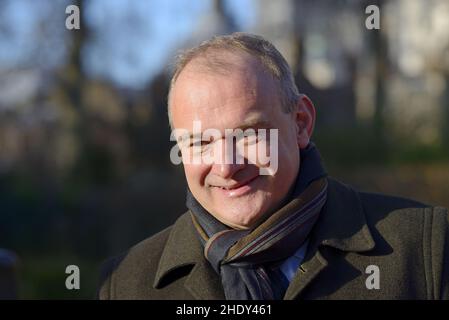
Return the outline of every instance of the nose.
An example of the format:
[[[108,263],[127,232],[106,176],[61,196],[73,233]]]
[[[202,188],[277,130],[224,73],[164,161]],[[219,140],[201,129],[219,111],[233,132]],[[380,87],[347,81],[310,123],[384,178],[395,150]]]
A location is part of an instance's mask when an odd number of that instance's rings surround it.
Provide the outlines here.
[[[238,164],[234,163],[230,164],[222,163],[212,164],[212,173],[215,175],[219,176],[224,179],[229,179],[231,178],[246,165],[242,164]]]
[[[234,145],[228,145],[223,141],[219,141],[216,146],[215,160],[213,164],[211,169],[213,174],[219,176],[224,179],[228,179],[234,176],[237,172],[241,170],[245,167],[245,163],[244,159],[240,159],[237,155],[237,151]],[[221,153],[216,151],[221,150]]]

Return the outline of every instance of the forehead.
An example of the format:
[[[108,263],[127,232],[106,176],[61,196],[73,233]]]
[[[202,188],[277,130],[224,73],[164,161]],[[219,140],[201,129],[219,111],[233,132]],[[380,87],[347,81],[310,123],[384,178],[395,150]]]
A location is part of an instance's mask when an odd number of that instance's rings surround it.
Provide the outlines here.
[[[174,128],[191,128],[193,121],[201,121],[203,128],[214,128],[221,129],[238,127],[249,119],[253,122],[259,118],[266,120],[270,119],[272,111],[280,110],[277,86],[276,80],[269,73],[264,70],[257,59],[248,55],[236,55],[227,57],[229,64],[229,69],[215,72],[210,68],[204,68],[200,63],[193,61],[186,66],[184,70],[180,73],[172,90],[171,97],[171,109]]]

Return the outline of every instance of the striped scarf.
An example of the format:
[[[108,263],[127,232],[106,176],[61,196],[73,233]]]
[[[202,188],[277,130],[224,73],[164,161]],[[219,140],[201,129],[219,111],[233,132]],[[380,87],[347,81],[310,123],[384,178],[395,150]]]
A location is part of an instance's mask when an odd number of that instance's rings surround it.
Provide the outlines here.
[[[290,256],[304,243],[313,227],[326,200],[327,188],[326,174],[321,164],[321,158],[314,144],[310,143],[306,149],[301,150],[301,167],[290,201],[260,224],[249,230],[239,230],[231,229],[217,220],[198,203],[189,190],[187,190],[187,206],[190,210],[193,223],[204,247],[205,256],[215,270],[221,277],[226,299],[231,300],[265,300],[282,299],[288,286],[288,281],[282,274],[277,266]]]

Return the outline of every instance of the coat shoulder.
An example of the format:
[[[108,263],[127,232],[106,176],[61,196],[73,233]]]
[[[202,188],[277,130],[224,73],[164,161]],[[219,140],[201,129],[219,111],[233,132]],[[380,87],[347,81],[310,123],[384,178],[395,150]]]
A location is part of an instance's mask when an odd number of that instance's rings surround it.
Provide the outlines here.
[[[416,200],[398,196],[376,193],[372,193],[360,191],[358,193],[361,200],[365,208],[367,207],[372,208],[379,209],[383,208],[389,211],[408,208],[422,208],[431,207],[431,205]]]
[[[448,214],[448,210],[442,207],[430,205],[416,200],[403,197],[377,193],[372,193],[361,191],[356,191],[360,200],[361,205],[369,226],[376,229],[382,233],[390,233],[394,235],[400,235],[403,237],[409,236],[410,237],[414,236],[419,237],[426,228],[425,223],[432,220],[435,221],[439,219],[447,219]]]
[[[449,299],[449,213],[447,208],[429,205],[410,199],[392,196],[364,193],[359,193],[369,226],[377,245],[377,254],[391,257],[391,261],[394,261],[395,267],[390,264],[385,266],[389,271],[395,268],[402,271],[398,274],[407,274],[407,280],[418,288],[420,283],[426,283],[421,286],[423,292],[426,287],[426,299]],[[402,285],[397,282],[398,287]]]
[[[448,212],[446,208],[431,205],[412,199],[396,196],[374,193],[362,192],[358,192],[363,210],[369,225],[375,226],[381,230],[386,228],[394,234],[403,229],[409,234],[418,236],[418,234],[423,232],[424,225],[426,221],[434,220],[440,218],[447,218]],[[417,233],[411,233],[413,229]]]
[[[360,191],[337,181],[331,181],[330,185],[333,198],[341,202],[354,202],[365,219],[364,225],[375,244],[372,250],[361,252],[352,252],[346,256],[347,260],[363,273],[367,265],[374,265],[383,270],[382,291],[378,292],[381,298],[391,297],[395,299],[449,299],[449,213],[447,209],[442,207],[429,205],[416,200],[395,196]],[[362,285],[359,292],[362,296],[367,293]],[[367,296],[370,300],[374,297],[371,292]],[[350,193],[354,197],[349,197]]]
[[[358,202],[361,210],[364,214],[369,226],[374,226],[382,223],[392,225],[397,223],[405,225],[409,222],[421,220],[425,215],[432,214],[434,207],[430,205],[416,200],[403,197],[385,194],[362,191],[332,178],[329,178],[330,187],[335,197],[342,201],[354,201]],[[356,197],[350,198],[345,196],[352,193]]]

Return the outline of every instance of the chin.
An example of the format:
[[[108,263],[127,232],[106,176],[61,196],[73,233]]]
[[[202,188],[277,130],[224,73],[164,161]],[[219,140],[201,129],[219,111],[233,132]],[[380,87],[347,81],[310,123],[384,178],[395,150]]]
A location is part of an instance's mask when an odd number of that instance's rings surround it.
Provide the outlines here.
[[[262,205],[256,207],[252,206],[248,207],[247,203],[245,207],[239,206],[232,207],[226,206],[227,210],[224,212],[219,212],[219,220],[232,227],[249,228],[253,225],[263,216],[265,211]]]

